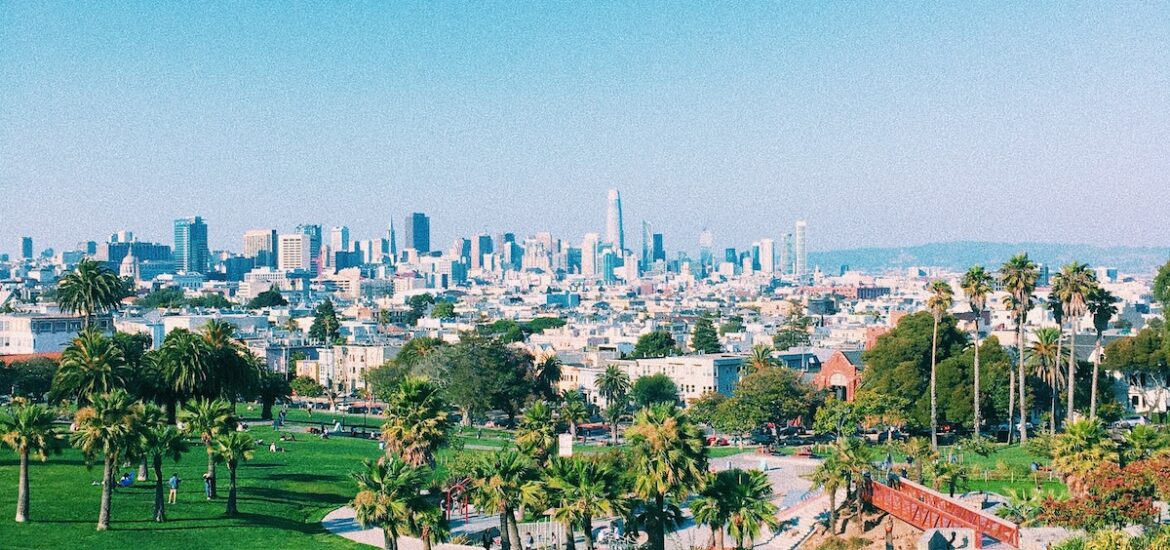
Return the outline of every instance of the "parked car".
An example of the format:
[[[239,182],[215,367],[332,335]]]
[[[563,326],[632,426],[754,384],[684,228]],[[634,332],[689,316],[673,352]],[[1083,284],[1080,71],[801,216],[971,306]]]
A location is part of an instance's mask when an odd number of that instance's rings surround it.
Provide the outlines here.
[[[1138,425],[1147,425],[1150,423],[1149,419],[1144,416],[1138,415],[1130,415],[1114,423],[1114,427],[1130,429]]]
[[[706,440],[707,445],[712,447],[723,446],[729,446],[729,441],[725,438],[721,437],[712,435],[707,437]]]

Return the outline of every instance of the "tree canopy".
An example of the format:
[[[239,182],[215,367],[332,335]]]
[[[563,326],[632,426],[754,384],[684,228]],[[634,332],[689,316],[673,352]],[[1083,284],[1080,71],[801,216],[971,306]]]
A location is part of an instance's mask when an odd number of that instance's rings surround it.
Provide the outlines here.
[[[680,400],[677,386],[671,378],[664,374],[655,374],[653,375],[639,377],[632,385],[631,395],[638,406],[643,407],[658,403],[668,403],[675,404]]]
[[[696,352],[703,353],[720,353],[722,349],[716,329],[710,318],[702,317],[696,321],[694,330],[692,336],[691,346]]]
[[[249,301],[246,307],[249,309],[260,309],[274,307],[285,306],[289,304],[275,285],[264,291]]]
[[[648,358],[672,356],[678,354],[677,344],[671,334],[664,330],[657,330],[640,336],[636,343],[632,356],[634,358]]]

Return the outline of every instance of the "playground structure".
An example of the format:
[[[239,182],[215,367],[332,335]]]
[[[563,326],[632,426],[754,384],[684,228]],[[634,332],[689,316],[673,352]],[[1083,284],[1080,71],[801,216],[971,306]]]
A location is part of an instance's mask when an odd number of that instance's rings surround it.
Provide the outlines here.
[[[971,529],[975,532],[974,548],[983,548],[984,536],[1014,548],[1020,548],[1020,534],[1018,525],[990,514],[974,510],[950,499],[940,493],[901,477],[891,487],[868,479],[862,484],[861,497],[865,502],[915,527],[923,530],[953,528]]]

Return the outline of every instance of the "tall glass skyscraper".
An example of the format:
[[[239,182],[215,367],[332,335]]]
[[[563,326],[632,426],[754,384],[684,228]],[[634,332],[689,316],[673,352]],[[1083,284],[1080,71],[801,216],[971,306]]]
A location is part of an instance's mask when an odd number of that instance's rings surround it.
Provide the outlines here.
[[[608,193],[606,224],[606,242],[612,245],[619,256],[624,255],[625,248],[621,201],[620,192],[616,189],[610,189]]]
[[[321,251],[323,235],[322,226],[313,224],[304,224],[296,226],[296,233],[307,235],[309,238],[308,246],[309,264],[309,270],[312,275],[315,276],[321,273],[321,264],[322,256]]]
[[[795,239],[794,262],[794,273],[797,278],[804,278],[808,273],[807,259],[806,237],[807,223],[803,220],[795,222]]]
[[[174,223],[174,253],[175,266],[178,271],[190,273],[207,273],[209,268],[210,254],[208,246],[208,239],[207,226],[199,215],[185,218],[176,219]]]
[[[430,243],[430,218],[423,213],[416,212],[407,217],[405,225],[405,231],[404,248],[414,248],[418,253],[423,254],[430,252],[431,248]]]

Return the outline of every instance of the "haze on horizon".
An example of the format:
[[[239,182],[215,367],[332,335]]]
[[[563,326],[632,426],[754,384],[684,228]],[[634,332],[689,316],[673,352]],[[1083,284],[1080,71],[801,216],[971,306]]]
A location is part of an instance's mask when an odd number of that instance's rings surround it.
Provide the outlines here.
[[[1170,244],[1167,206],[1170,202],[1170,40],[1170,8],[1163,4],[928,3],[915,6],[780,3],[675,5],[665,12],[655,3],[520,5],[511,3],[356,5],[248,3],[162,4],[4,2],[0,6],[0,251],[16,252],[21,234],[58,249],[128,228],[144,239],[170,242],[173,218],[198,213],[208,221],[212,247],[238,249],[243,230],[260,226],[289,230],[297,223],[348,224],[355,239],[375,236],[413,210],[428,212],[438,247],[480,231],[549,232],[573,242],[604,227],[606,189],[621,189],[626,231],[636,245],[643,219],[665,234],[668,250],[694,250],[701,228],[711,228],[718,248],[790,232],[795,219],[808,219],[810,250],[900,245],[953,240],[1069,242],[1150,246]]]

